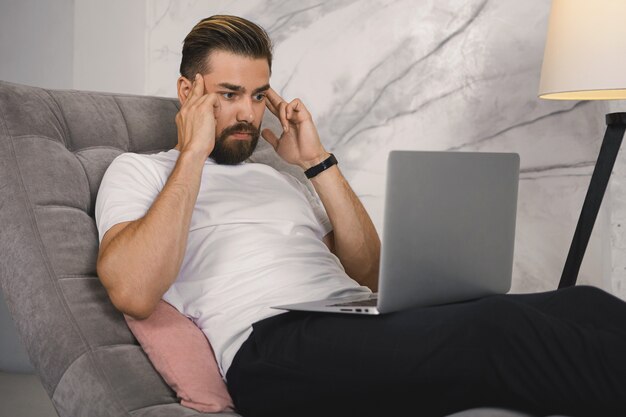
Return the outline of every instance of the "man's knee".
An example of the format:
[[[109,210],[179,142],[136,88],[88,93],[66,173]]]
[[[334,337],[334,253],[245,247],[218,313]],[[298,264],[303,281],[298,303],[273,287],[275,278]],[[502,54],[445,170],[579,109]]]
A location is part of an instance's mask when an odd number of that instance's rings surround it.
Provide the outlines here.
[[[568,297],[578,303],[584,302],[585,303],[591,303],[602,302],[611,298],[617,298],[602,289],[591,285],[577,285],[575,286],[563,288],[559,290],[561,296]]]

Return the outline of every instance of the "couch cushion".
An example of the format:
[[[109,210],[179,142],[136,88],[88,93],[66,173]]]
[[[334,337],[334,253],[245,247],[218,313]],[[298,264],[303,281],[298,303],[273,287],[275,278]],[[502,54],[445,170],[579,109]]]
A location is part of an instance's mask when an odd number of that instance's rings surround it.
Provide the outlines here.
[[[194,323],[165,301],[161,300],[150,316],[143,320],[136,320],[129,316],[125,316],[128,325],[157,370],[167,383],[175,390],[183,405],[204,412],[233,411],[233,403],[218,368],[214,353],[205,335]]]
[[[106,168],[117,155],[127,151],[150,153],[173,147],[177,140],[174,118],[178,108],[178,100],[170,99],[74,91],[48,90],[0,81],[0,226],[3,231],[0,235],[0,281],[10,310],[27,351],[47,393],[51,396],[60,416],[110,416],[143,414],[137,411],[177,401],[174,393],[157,373],[125,323],[123,316],[112,305],[96,274],[98,239],[93,213],[98,188]]]

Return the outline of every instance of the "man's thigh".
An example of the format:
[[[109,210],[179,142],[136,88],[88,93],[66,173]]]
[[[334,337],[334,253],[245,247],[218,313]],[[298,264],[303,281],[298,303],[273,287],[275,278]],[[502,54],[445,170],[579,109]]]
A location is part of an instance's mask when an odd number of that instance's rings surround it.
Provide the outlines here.
[[[257,411],[272,397],[276,402],[267,408],[268,415],[276,411],[276,403],[287,410],[304,405],[310,410],[334,400],[346,406],[358,405],[363,410],[383,409],[390,406],[401,407],[417,399],[425,415],[440,415],[478,406],[495,406],[542,414],[585,413],[602,405],[606,416],[622,401],[619,393],[626,389],[626,365],[622,353],[626,348],[626,338],[621,333],[579,325],[574,321],[547,313],[536,304],[545,301],[535,297],[533,302],[521,302],[523,297],[493,296],[469,302],[409,310],[377,316],[290,312],[255,323],[253,332],[237,355],[228,375],[229,389],[237,406]]]
[[[310,410],[330,402],[336,407],[360,407],[359,412],[407,407],[402,402],[414,403],[418,394],[423,412],[444,413],[482,405],[506,405],[510,402],[504,392],[498,396],[502,403],[495,404],[490,397],[500,388],[498,378],[490,364],[492,352],[504,349],[502,333],[497,327],[508,328],[504,325],[507,303],[495,298],[476,302],[413,309],[377,316],[290,312],[255,323],[252,334],[235,359],[233,372],[228,374],[229,388],[237,406],[245,408],[245,404],[256,404],[250,408],[261,416],[260,403],[274,397],[285,410],[303,405]],[[276,413],[277,403],[273,403],[267,414]],[[343,412],[357,412],[354,408]]]
[[[321,377],[331,376],[337,378],[378,380],[392,376],[407,375],[407,369],[427,368],[434,358],[448,350],[482,350],[487,340],[478,337],[479,327],[485,324],[484,319],[488,318],[490,327],[494,326],[493,322],[507,320],[500,315],[490,315],[487,311],[495,312],[498,308],[493,309],[484,302],[485,308],[478,308],[472,303],[461,303],[436,307],[408,309],[404,311],[375,316],[323,313],[291,312],[265,320],[254,325],[254,336],[260,356],[271,363]]]

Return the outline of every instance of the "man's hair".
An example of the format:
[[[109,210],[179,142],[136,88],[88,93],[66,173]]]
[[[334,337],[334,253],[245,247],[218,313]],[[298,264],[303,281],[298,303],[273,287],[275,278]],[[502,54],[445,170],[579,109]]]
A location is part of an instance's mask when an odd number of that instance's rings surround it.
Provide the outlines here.
[[[267,59],[270,70],[272,61],[271,41],[265,30],[253,23],[240,17],[225,15],[216,15],[200,20],[186,37],[183,43],[182,58],[180,68],[180,74],[190,80],[194,79],[196,73],[205,74],[210,71],[209,55],[216,50],[229,52],[256,59],[263,58]]]

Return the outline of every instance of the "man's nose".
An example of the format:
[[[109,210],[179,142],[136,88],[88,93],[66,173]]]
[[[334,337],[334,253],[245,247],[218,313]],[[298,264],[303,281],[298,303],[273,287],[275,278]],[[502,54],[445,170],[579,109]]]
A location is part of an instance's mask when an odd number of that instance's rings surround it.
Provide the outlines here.
[[[251,99],[247,98],[240,101],[240,106],[237,112],[237,122],[245,122],[252,123],[254,119],[254,114]]]

